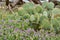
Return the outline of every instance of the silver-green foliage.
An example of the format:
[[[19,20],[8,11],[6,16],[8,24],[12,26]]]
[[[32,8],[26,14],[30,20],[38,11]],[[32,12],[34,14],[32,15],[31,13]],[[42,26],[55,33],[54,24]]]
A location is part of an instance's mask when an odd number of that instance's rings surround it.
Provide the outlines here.
[[[43,8],[52,9],[54,8],[54,3],[50,2],[43,2],[42,5]]]

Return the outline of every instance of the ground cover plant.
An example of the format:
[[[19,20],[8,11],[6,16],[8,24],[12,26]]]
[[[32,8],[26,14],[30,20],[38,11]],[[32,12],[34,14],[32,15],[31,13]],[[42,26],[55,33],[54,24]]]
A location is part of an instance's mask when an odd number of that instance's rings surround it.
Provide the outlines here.
[[[17,10],[15,11],[14,9],[14,14],[13,14],[8,11],[1,9],[0,10],[0,40],[60,40],[60,9],[59,8],[55,8],[53,3],[51,2],[46,2],[42,3],[42,5],[36,4],[38,5],[36,5],[32,3],[26,3],[23,5],[21,6],[23,7],[18,8],[18,12]]]

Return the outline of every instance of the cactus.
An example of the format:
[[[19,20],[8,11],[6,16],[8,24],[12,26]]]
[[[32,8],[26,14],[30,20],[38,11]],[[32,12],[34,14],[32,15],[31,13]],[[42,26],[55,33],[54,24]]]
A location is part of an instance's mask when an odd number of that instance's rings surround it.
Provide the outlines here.
[[[43,15],[47,17],[48,15],[47,11],[45,11],[44,10]]]
[[[46,8],[48,4],[48,2],[43,2],[42,5],[43,8]]]
[[[52,20],[52,24],[54,29],[56,33],[59,33],[60,29],[60,19],[59,21],[60,18],[57,19],[57,18],[53,19]]]
[[[36,5],[35,8],[36,12],[41,13],[43,12],[43,9],[41,5]]]
[[[50,2],[43,2],[42,5],[43,8],[52,9],[54,8],[54,3]]]
[[[20,9],[22,10],[18,10],[18,15],[22,15],[21,16],[27,13],[24,9]]]
[[[49,4],[48,2],[47,8],[49,9],[53,9],[54,7],[54,3],[50,2]]]
[[[32,9],[34,6],[34,4],[30,2],[29,3],[25,3],[22,7],[26,10]]]
[[[29,19],[30,17],[30,15],[28,14],[26,14],[22,17],[25,19]]]
[[[60,14],[60,9],[56,8],[55,7],[52,11],[53,14]]]
[[[42,28],[43,28],[47,30],[50,30],[51,26],[48,20],[44,19],[46,20],[42,20],[42,24],[41,22]]]
[[[60,9],[56,8],[55,7],[52,11],[52,13],[54,16],[54,18],[60,17]]]
[[[33,15],[30,16],[30,21],[34,21],[35,20],[35,16]]]

